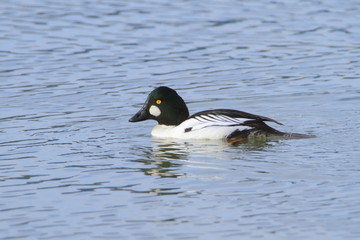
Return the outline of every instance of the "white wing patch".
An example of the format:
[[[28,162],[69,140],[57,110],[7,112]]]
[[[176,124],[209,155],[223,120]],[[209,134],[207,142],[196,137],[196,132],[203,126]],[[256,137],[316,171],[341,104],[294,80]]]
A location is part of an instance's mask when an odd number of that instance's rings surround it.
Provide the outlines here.
[[[151,133],[154,137],[166,138],[191,139],[223,139],[225,138],[235,131],[241,131],[253,129],[253,127],[242,125],[245,121],[252,120],[247,118],[235,118],[229,117],[225,115],[219,114],[205,114],[203,115],[199,115],[186,120],[177,126],[172,126],[158,125],[154,127]]]
[[[221,115],[207,114],[209,115],[204,115],[196,116],[187,120],[181,124],[186,129],[190,129],[187,131],[192,131],[201,129],[209,127],[230,126],[234,126],[243,124],[246,120],[247,121],[252,119],[242,118],[232,118],[225,115]],[[245,126],[237,126],[243,130],[248,129],[252,128],[251,127]]]

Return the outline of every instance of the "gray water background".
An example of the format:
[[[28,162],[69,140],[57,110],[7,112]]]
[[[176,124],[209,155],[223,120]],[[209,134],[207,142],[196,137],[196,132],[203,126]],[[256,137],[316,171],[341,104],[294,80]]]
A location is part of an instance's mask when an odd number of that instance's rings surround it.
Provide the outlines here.
[[[360,239],[360,119],[360,62],[360,2],[327,0],[290,1],[214,1],[117,1],[1,0],[0,8],[0,239]],[[231,108],[271,117],[285,124],[276,128],[283,131],[315,134],[318,138],[301,140],[277,141],[257,145],[247,144],[233,147],[217,142],[187,142],[151,139],[150,133],[155,122],[128,123],[128,119],[140,108],[151,90],[162,84],[176,89],[187,103],[191,113],[213,108]]]

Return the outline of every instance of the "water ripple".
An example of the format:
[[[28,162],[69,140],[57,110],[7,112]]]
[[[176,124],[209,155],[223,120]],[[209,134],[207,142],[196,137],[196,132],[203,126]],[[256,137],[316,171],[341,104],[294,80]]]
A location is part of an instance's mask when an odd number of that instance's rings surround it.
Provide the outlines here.
[[[0,54],[0,161],[0,231],[3,239],[47,239],[66,238],[97,239],[237,239],[241,236],[247,239],[359,239],[359,170],[358,165],[359,127],[359,29],[356,25],[360,4],[352,0],[342,4],[338,1],[206,1],[80,1],[66,2],[57,0],[31,1],[15,1],[3,0],[0,8],[2,27]],[[280,130],[316,134],[318,138],[296,141],[279,141],[230,147],[220,142],[200,142],[156,140],[149,136],[155,122],[128,123],[128,119],[141,107],[149,91],[160,85],[166,85],[176,89],[187,103],[191,113],[206,109],[231,108],[271,117],[287,124]]]

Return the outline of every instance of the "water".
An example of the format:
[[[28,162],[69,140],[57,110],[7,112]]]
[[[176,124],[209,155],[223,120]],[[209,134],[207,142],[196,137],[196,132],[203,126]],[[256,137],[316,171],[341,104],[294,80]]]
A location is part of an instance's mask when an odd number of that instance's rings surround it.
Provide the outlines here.
[[[0,75],[0,230],[2,239],[281,239],[360,239],[360,177],[359,88],[360,29],[357,23],[360,9],[358,1],[148,1],[4,1],[0,3],[1,14]],[[280,141],[231,147],[217,142],[184,142],[151,139],[150,132],[155,122],[128,123],[128,119],[140,108],[149,92],[160,84],[172,87],[186,100],[191,113],[212,108],[231,108],[271,117],[285,124],[278,130],[318,135],[313,139]]]

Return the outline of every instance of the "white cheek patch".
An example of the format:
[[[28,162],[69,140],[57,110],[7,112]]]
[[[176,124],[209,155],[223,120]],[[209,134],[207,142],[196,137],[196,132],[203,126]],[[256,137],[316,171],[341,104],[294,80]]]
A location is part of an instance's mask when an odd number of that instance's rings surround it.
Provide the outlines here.
[[[150,114],[156,117],[160,116],[161,112],[159,108],[157,106],[153,105],[149,108],[149,110]]]

